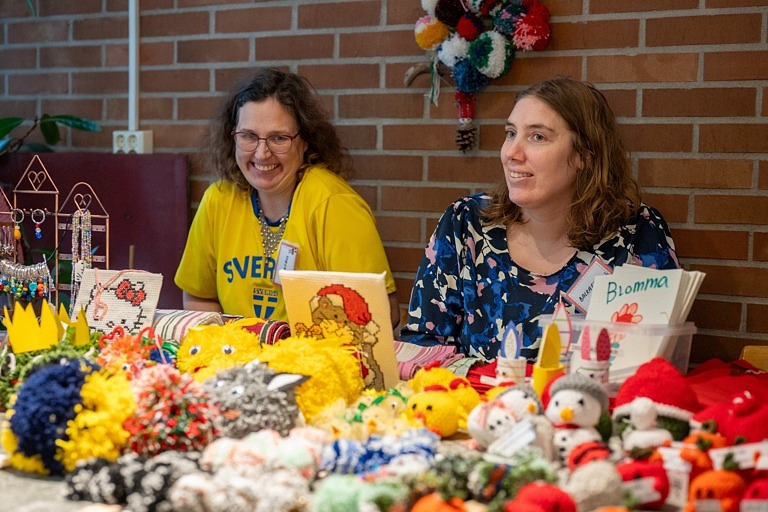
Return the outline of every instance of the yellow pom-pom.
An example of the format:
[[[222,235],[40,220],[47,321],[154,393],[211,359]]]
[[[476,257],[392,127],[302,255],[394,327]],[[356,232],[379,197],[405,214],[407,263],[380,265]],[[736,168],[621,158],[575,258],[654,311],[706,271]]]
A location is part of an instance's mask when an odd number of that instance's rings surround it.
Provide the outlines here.
[[[419,47],[425,50],[429,50],[434,48],[444,41],[449,35],[449,30],[447,26],[438,20],[425,15],[417,20],[415,28],[415,40]]]

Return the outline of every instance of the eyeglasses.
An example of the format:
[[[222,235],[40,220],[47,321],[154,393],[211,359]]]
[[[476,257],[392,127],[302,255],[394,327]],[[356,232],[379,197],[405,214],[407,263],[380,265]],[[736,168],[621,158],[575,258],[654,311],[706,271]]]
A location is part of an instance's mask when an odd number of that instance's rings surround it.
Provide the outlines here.
[[[253,152],[257,150],[261,140],[265,141],[268,149],[273,153],[280,154],[288,152],[292,145],[293,140],[299,136],[299,133],[292,136],[290,135],[278,134],[267,137],[259,137],[254,133],[247,131],[232,131],[231,134],[234,137],[236,146],[241,150],[247,152]]]

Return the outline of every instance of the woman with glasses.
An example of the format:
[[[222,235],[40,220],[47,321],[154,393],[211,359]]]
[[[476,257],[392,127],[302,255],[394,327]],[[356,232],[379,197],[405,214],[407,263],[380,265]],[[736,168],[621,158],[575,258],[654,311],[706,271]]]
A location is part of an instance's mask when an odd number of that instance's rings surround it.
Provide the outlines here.
[[[301,76],[272,68],[259,70],[229,96],[213,126],[210,142],[211,163],[220,179],[206,190],[191,226],[185,250],[174,280],[183,291],[184,309],[219,311],[230,314],[279,320],[287,320],[277,269],[316,270],[385,273],[392,310],[393,326],[399,322],[399,311],[394,294],[395,285],[370,207],[345,180],[352,174],[351,162],[310,83]]]
[[[566,78],[557,78],[538,83],[519,93],[501,136],[500,160],[503,179],[492,194],[481,193],[459,199],[444,212],[429,242],[416,275],[407,321],[401,332],[401,340],[425,346],[443,346],[441,350],[424,350],[456,362],[449,350],[485,362],[497,357],[505,327],[513,321],[523,342],[520,355],[534,361],[541,338],[540,317],[551,314],[560,301],[572,312],[585,310],[589,287],[595,276],[626,263],[662,269],[679,267],[669,228],[659,212],[641,202],[640,190],[632,174],[631,163],[620,138],[615,118],[603,94],[589,84]],[[468,369],[472,361],[460,360],[460,368]]]

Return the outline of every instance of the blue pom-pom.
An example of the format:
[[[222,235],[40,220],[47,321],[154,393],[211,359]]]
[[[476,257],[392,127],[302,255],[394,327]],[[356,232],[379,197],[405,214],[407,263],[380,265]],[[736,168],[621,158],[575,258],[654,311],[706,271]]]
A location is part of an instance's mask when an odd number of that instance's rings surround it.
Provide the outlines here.
[[[457,62],[453,69],[453,76],[458,90],[462,92],[471,93],[475,93],[480,91],[488,85],[489,78],[482,73],[473,66],[467,58]]]
[[[525,9],[521,0],[513,0],[502,8],[497,10],[493,16],[493,25],[496,30],[502,34],[511,35],[513,34],[518,21],[523,14],[525,14]]]
[[[10,423],[11,430],[18,439],[18,451],[29,458],[39,454],[45,467],[53,474],[62,474],[64,470],[63,464],[54,458],[57,451],[56,440],[61,439],[66,440],[66,423],[75,417],[75,406],[82,402],[81,391],[86,374],[93,366],[85,366],[82,360],[62,360],[61,364],[47,366],[33,373],[23,384],[19,390]]]

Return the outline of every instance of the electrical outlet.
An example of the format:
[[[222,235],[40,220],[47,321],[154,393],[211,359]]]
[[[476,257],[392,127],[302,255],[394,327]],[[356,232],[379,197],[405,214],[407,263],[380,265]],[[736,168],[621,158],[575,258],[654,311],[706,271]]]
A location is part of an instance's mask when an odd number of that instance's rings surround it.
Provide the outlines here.
[[[153,152],[153,133],[149,130],[121,130],[113,132],[113,153],[125,153],[148,154]]]

